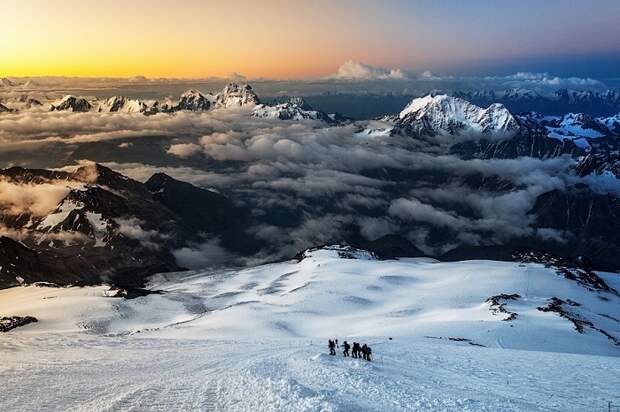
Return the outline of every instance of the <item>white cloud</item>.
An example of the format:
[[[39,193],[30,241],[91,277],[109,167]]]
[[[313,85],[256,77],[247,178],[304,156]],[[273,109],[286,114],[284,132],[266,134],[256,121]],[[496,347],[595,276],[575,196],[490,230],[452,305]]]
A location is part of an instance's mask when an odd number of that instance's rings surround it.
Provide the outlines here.
[[[349,60],[342,64],[338,69],[337,73],[329,77],[334,79],[351,80],[405,80],[408,76],[400,69],[390,69],[373,66]]]
[[[118,232],[128,238],[140,241],[141,244],[148,248],[155,250],[159,249],[159,245],[157,241],[166,238],[156,230],[147,230],[143,228],[144,222],[134,217],[128,218],[118,218],[114,220],[118,225]]]
[[[218,239],[212,239],[200,244],[195,245],[191,247],[185,247],[172,252],[177,262],[177,264],[183,267],[191,269],[199,269],[207,267],[232,265],[234,256],[220,245]]]
[[[0,180],[0,211],[7,214],[16,215],[23,213],[31,214],[37,216],[45,216],[57,207],[61,200],[65,198],[71,189],[65,185],[53,183],[31,184],[18,184],[5,180]]]
[[[169,147],[166,153],[182,158],[187,158],[195,155],[201,152],[202,148],[200,145],[192,143],[184,143],[182,144],[174,144]]]

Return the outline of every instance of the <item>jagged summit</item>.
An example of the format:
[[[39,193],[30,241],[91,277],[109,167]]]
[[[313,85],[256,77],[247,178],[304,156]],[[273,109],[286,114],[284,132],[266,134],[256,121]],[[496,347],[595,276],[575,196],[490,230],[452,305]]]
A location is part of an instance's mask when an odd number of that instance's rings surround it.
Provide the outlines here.
[[[198,112],[207,111],[212,107],[212,100],[198,91],[199,90],[191,89],[182,94],[178,103],[174,108],[174,111],[183,110]]]
[[[265,104],[260,104],[253,110],[252,115],[253,117],[286,120],[293,120],[297,121],[306,120],[317,120],[332,124],[338,120],[335,115],[330,115],[321,111],[315,110],[301,97],[291,97],[278,104],[272,106]]]
[[[84,98],[79,98],[72,95],[67,95],[55,104],[51,104],[50,111],[61,111],[84,112],[89,112],[92,108],[92,104]]]
[[[429,95],[414,99],[401,111],[395,125],[395,130],[406,135],[419,136],[431,136],[447,134],[460,134],[469,133],[480,134],[503,133],[509,134],[518,132],[519,126],[513,115],[502,104],[493,104],[484,109],[460,98],[449,96],[445,95]]]
[[[219,108],[241,107],[248,105],[256,105],[260,104],[260,100],[257,95],[249,84],[229,83],[222,91],[215,96],[215,106]]]
[[[113,96],[99,104],[97,111],[102,112],[136,113],[145,113],[157,107],[157,102],[153,101],[143,101],[135,99],[130,99],[124,96]]]

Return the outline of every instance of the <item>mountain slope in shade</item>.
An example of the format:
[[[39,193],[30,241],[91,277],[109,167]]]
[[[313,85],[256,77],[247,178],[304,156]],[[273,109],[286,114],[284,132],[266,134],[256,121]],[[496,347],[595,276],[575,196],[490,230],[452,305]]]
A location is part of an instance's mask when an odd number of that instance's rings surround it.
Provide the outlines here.
[[[251,225],[249,212],[243,208],[235,206],[231,200],[216,192],[200,188],[188,183],[177,180],[163,173],[156,173],[145,183],[145,187],[149,189],[154,199],[166,207],[176,215],[180,217],[189,230],[197,234],[216,234],[221,245],[230,251],[247,255],[258,251],[260,246],[253,237],[248,235],[245,231]]]
[[[472,159],[476,158],[485,159],[513,159],[524,156],[542,159],[547,159],[567,155],[574,157],[583,156],[587,151],[571,139],[566,139],[562,140],[549,138],[545,133],[534,130],[527,131],[522,127],[521,132],[508,139],[491,139],[483,138],[475,140],[469,140],[456,143],[450,147],[450,153],[457,155],[463,159]]]
[[[602,266],[614,267],[620,241],[620,199],[610,194],[598,194],[593,192],[586,185],[580,184],[564,191],[556,190],[548,192],[538,197],[535,204],[530,213],[536,219],[534,223],[537,227],[554,230],[562,240],[556,244],[547,246],[549,251],[561,251],[562,255],[577,258],[580,254],[596,261]]]
[[[53,171],[13,168],[0,171],[0,181],[10,190],[23,190],[35,196],[40,191],[47,193],[46,204],[41,203],[41,199],[32,207],[7,203],[0,204],[0,232],[20,241],[23,249],[12,243],[10,255],[0,255],[0,266],[11,270],[0,271],[0,288],[24,282],[48,281],[60,284],[90,284],[106,281],[130,287],[141,285],[146,277],[156,272],[179,269],[171,252],[193,242],[202,242],[204,236],[232,238],[239,237],[239,226],[245,222],[245,215],[231,204],[225,197],[166,177],[167,184],[155,195],[149,189],[158,178],[151,179],[149,186],[125,177],[102,166],[93,164],[78,167],[70,171]],[[182,202],[179,209],[166,196],[166,190],[181,195],[188,194],[189,198],[176,200],[190,203],[194,209],[187,209]],[[30,254],[38,256],[39,268],[32,266],[32,259],[19,258]],[[251,244],[251,236],[247,236],[237,243],[243,245]]]

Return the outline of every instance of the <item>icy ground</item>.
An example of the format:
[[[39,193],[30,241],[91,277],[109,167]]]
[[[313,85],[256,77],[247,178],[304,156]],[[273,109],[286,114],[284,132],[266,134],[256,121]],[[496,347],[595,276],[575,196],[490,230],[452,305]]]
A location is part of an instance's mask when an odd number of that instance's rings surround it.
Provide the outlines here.
[[[333,249],[309,252],[301,262],[291,261],[237,271],[167,275],[155,278],[150,287],[166,293],[129,300],[106,297],[106,287],[73,288],[23,287],[0,291],[0,316],[36,316],[39,322],[0,335],[0,410],[125,410],[354,411],[445,410],[502,411],[506,410],[583,411],[607,410],[608,400],[620,405],[620,347],[595,328],[585,326],[582,334],[559,313],[538,311],[554,297],[568,303],[561,305],[573,318],[585,320],[614,337],[620,336],[620,298],[611,292],[590,289],[541,265],[485,261],[442,263],[427,259],[378,261],[363,252],[343,255]],[[327,356],[326,339],[331,337],[369,343],[375,355],[375,362]],[[487,298],[501,294],[519,294],[518,299],[502,301],[506,312],[497,312]],[[617,274],[598,273],[612,287],[620,290],[620,280]]]
[[[11,340],[3,338],[0,343],[0,378],[3,383],[0,399],[4,411],[23,410],[162,410],[311,411],[389,411],[412,410],[481,411],[607,411],[607,401],[617,399],[620,374],[620,358],[482,348],[398,338],[392,341],[376,338],[368,339],[377,355],[375,363],[327,355],[324,343],[308,339],[290,339],[274,341],[198,340],[179,340],[130,337],[101,337],[71,334],[39,337],[15,335]]]

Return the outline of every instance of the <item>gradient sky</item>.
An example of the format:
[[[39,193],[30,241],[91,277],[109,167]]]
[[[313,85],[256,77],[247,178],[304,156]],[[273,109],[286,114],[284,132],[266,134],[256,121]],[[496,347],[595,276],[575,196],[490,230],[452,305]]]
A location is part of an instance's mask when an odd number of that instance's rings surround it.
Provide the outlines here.
[[[620,62],[620,0],[490,0],[332,1],[228,0],[224,1],[188,0],[2,0],[0,15],[0,76],[33,76],[42,75],[188,77],[224,76],[236,71],[246,76],[289,79],[325,76],[335,72],[344,61],[353,60],[377,66],[451,74],[505,74],[523,70],[550,71],[560,75],[618,77],[617,67]]]

